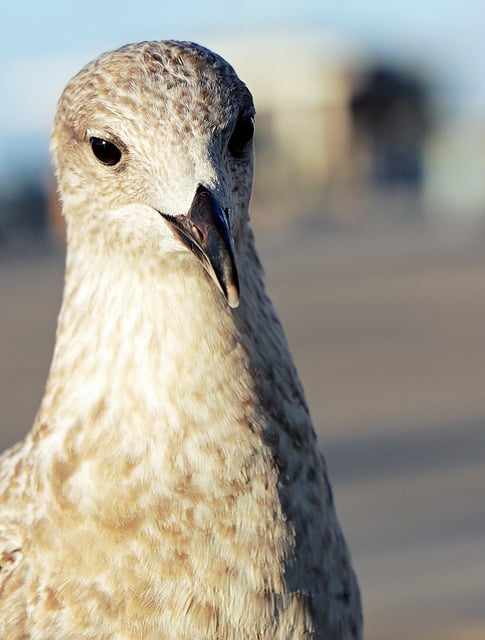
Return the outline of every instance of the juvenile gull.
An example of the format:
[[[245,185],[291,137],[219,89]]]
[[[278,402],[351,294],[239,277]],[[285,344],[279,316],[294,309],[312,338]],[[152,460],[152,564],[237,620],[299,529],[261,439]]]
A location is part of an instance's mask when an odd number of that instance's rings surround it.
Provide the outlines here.
[[[66,275],[54,354],[45,393],[32,430],[24,441],[2,455],[0,470],[0,633],[1,640],[203,640],[360,639],[362,634],[359,591],[333,505],[332,494],[302,390],[281,326],[264,288],[248,214],[253,172],[252,144],[254,107],[249,91],[223,59],[196,44],[176,42],[144,42],[107,53],[85,67],[64,89],[51,136],[68,235]]]

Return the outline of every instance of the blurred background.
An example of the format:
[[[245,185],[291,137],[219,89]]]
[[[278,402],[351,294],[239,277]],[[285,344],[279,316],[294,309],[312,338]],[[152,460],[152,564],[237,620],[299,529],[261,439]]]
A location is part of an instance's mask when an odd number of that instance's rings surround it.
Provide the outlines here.
[[[48,136],[58,97],[68,79],[98,53],[137,40],[174,38],[198,41],[227,57],[254,93],[257,109],[257,162],[252,217],[271,295],[281,315],[303,382],[333,482],[340,517],[351,548],[363,593],[367,640],[485,639],[485,131],[485,7],[484,0],[390,3],[379,0],[333,3],[314,0],[231,3],[220,0],[172,3],[149,1],[135,3],[86,0],[81,4],[32,1],[6,2],[0,29],[0,446],[4,448],[22,436],[31,425],[42,392],[50,360],[63,279],[63,230],[48,151]]]

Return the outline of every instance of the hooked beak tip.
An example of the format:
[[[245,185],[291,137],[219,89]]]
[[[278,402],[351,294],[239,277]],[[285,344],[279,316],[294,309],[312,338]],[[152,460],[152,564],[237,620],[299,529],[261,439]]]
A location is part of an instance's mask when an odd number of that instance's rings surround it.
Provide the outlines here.
[[[169,216],[162,214],[165,219],[170,223],[174,232],[201,262],[205,269],[212,278],[224,295],[230,308],[238,308],[240,299],[239,290],[239,280],[232,238],[226,214],[216,199],[208,189],[199,184],[188,214],[180,216]]]
[[[238,287],[230,285],[225,293],[227,301],[229,306],[234,309],[239,307],[240,298],[239,291]]]

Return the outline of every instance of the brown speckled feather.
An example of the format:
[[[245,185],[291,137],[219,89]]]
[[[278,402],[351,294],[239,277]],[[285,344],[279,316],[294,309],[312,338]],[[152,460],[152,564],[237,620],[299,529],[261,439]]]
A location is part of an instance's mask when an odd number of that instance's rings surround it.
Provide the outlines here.
[[[107,54],[86,66],[68,85],[60,99],[52,140],[68,233],[66,278],[51,370],[34,426],[24,442],[2,455],[0,470],[0,637],[4,640],[206,640],[361,639],[361,614],[359,593],[304,397],[279,321],[265,292],[248,216],[252,179],[251,119],[254,112],[250,93],[225,60],[191,43],[154,42],[131,45]],[[92,139],[105,140],[115,162],[100,160]],[[236,292],[234,269],[239,273],[239,304],[222,293],[228,281]],[[208,243],[198,222],[207,214]],[[179,235],[181,226],[194,242]]]

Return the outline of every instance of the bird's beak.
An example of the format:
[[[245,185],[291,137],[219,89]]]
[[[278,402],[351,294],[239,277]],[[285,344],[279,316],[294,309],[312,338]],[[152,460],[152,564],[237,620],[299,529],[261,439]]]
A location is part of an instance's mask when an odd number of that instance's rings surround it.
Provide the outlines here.
[[[225,212],[210,191],[201,185],[199,185],[187,215],[171,216],[162,213],[163,217],[168,221],[174,232],[201,262],[206,270],[224,294],[230,307],[235,308],[239,306],[239,282],[233,244],[228,222]]]

